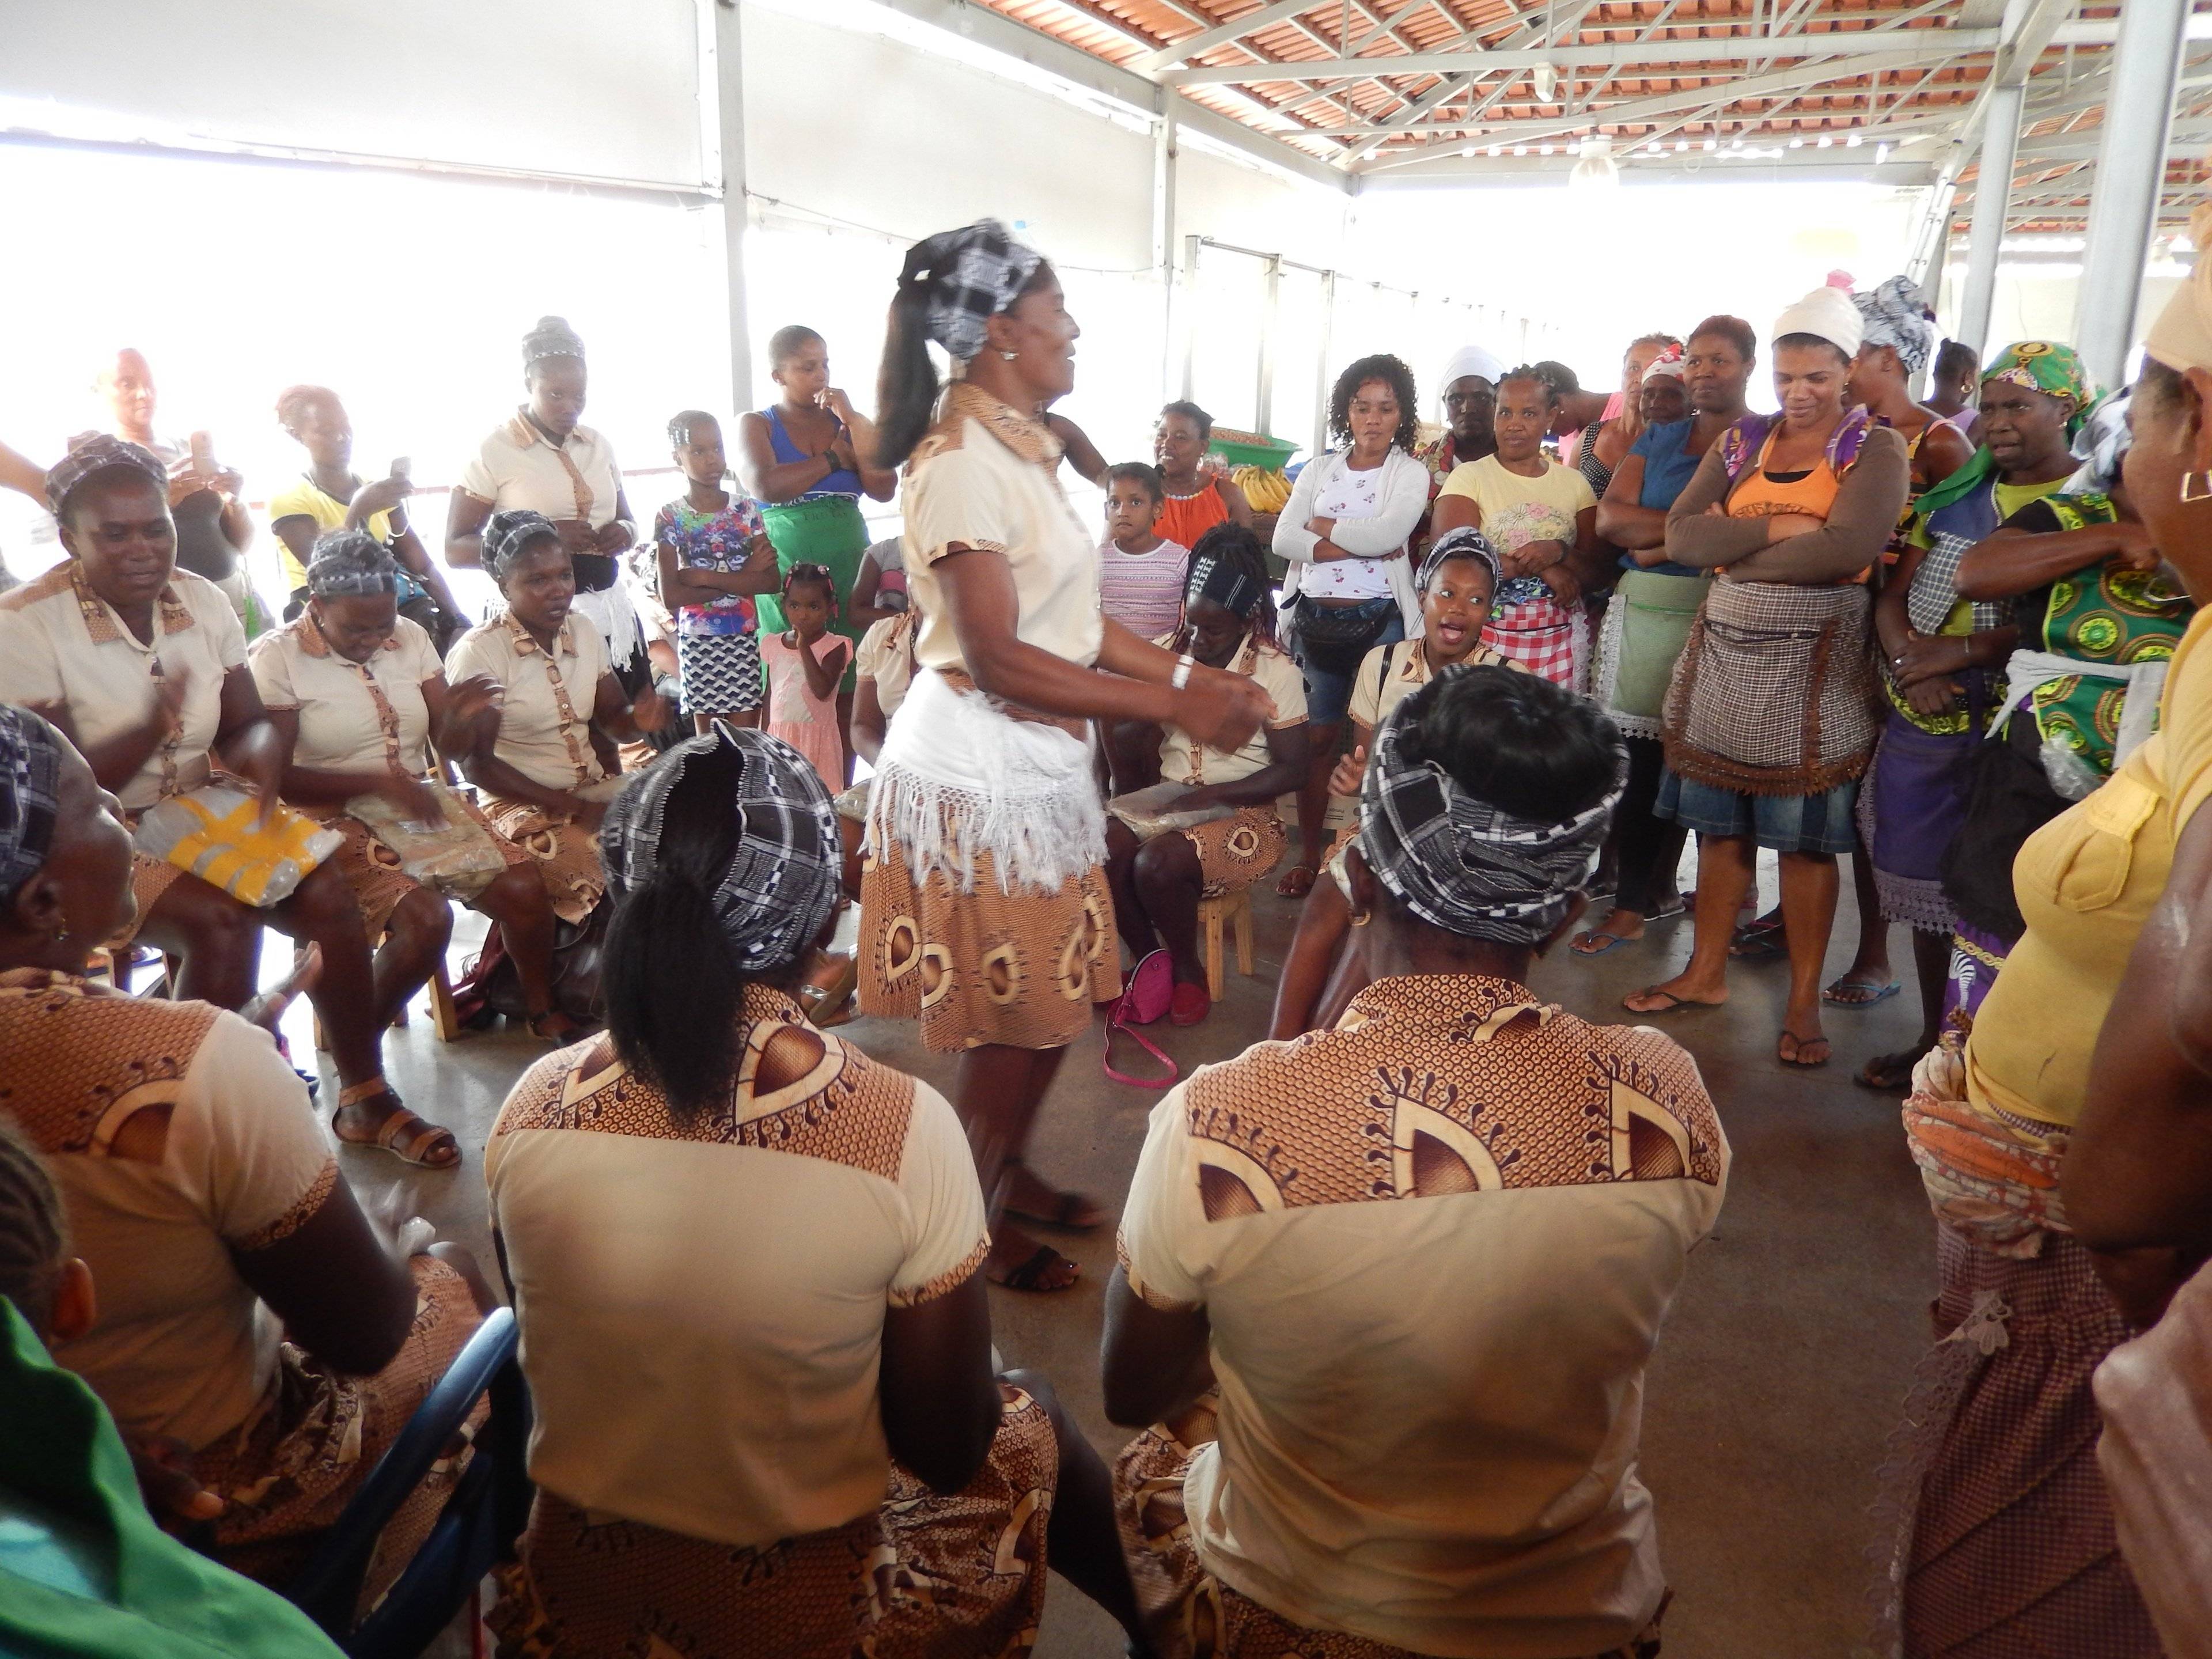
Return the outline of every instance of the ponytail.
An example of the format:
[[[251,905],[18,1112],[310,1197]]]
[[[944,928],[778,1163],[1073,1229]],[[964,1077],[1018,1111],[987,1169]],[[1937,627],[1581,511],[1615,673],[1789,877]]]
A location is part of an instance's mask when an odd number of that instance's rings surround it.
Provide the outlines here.
[[[941,386],[927,348],[928,279],[903,276],[890,307],[878,383],[876,466],[895,469],[907,459],[931,424]]]
[[[618,1057],[644,1080],[660,1088],[678,1122],[688,1123],[732,1097],[744,1032],[738,1021],[743,979],[714,908],[713,896],[697,873],[665,861],[618,903],[606,936],[601,976],[607,1024]]]

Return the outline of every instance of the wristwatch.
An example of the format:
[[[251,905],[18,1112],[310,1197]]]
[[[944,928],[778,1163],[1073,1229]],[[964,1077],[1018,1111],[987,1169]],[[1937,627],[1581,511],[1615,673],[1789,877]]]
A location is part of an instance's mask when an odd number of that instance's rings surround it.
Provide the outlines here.
[[[1180,691],[1188,686],[1196,664],[1194,657],[1187,653],[1179,658],[1170,681],[1171,689]]]

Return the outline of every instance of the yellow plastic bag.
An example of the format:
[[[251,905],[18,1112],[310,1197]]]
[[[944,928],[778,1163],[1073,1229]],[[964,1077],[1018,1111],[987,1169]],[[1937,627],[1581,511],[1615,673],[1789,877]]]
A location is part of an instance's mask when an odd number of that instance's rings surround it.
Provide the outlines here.
[[[257,796],[246,788],[218,781],[168,798],[148,811],[140,819],[136,837],[137,850],[191,872],[252,908],[267,908],[283,902],[311,872],[342,844],[342,835],[274,804],[264,818]]]

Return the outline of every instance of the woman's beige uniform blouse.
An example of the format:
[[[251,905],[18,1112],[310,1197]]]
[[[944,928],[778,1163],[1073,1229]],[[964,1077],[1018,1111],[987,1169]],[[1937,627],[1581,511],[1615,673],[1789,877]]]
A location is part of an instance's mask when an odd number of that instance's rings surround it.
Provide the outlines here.
[[[1096,662],[1103,635],[1097,553],[1057,482],[1056,471],[1064,447],[1045,426],[972,386],[959,381],[949,389],[939,419],[915,451],[905,487],[904,554],[910,597],[923,616],[915,652],[917,668],[957,669],[964,665],[935,567],[951,545],[999,552],[1011,568],[1018,602],[1017,635],[1023,642],[1086,666]]]
[[[303,615],[291,624],[261,637],[252,648],[251,665],[265,707],[299,714],[294,763],[310,769],[355,773],[401,772],[418,777],[428,769],[430,715],[422,685],[446,672],[425,629],[405,617],[396,618],[395,633],[366,665],[355,664],[336,653],[316,629],[312,615]],[[393,731],[387,739],[386,712]]]
[[[604,639],[589,620],[572,612],[564,621],[550,658],[520,623],[504,613],[471,629],[454,645],[444,667],[453,680],[483,674],[504,688],[495,757],[544,787],[570,791],[599,781],[607,775],[590,743],[590,721],[599,682],[611,670]]]
[[[222,685],[227,672],[247,662],[246,638],[237,613],[219,586],[196,574],[178,568],[155,603],[154,641],[143,644],[111,606],[79,579],[79,567],[72,559],[0,598],[0,702],[37,708],[61,706],[79,746],[88,749],[143,726],[155,707],[157,680],[181,678],[185,685],[179,728],[116,793],[126,809],[143,811],[167,796],[204,783],[209,775],[209,752],[220,727]]]

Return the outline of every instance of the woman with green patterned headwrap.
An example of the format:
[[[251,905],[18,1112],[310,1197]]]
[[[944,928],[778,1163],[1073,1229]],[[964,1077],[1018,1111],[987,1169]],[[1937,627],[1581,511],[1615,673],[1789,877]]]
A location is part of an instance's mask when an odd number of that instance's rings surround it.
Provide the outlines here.
[[[1998,702],[2001,671],[2020,638],[2008,605],[1961,599],[1957,578],[1961,558],[2021,508],[2062,490],[2076,464],[2069,446],[2097,399],[2086,370],[2070,347],[2045,341],[2011,345],[1990,362],[1981,380],[1982,446],[1966,465],[1924,493],[1917,505],[1919,521],[1874,611],[1890,713],[1857,806],[1863,843],[1869,849],[1883,920],[1913,928],[1924,1029],[1912,1047],[1869,1060],[1857,1079],[1872,1089],[1903,1089],[1917,1059],[1934,1045],[1940,1026],[1956,919],[1942,885],[1943,862],[1966,814],[1978,742]]]

